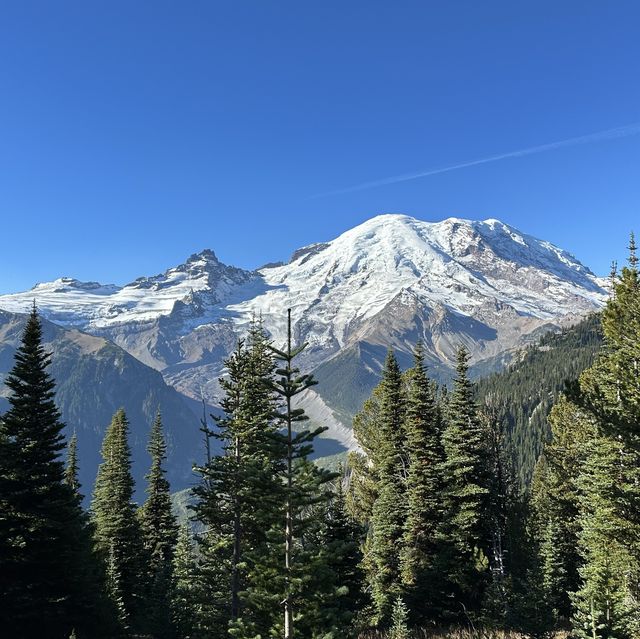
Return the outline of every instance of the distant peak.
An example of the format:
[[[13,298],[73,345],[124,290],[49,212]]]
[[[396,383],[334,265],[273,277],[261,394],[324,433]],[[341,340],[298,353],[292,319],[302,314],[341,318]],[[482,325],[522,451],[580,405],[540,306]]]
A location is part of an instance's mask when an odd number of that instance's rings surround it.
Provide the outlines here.
[[[200,261],[214,262],[218,264],[219,260],[213,250],[209,249],[205,249],[197,253],[192,254],[187,260],[186,263],[192,263]]]

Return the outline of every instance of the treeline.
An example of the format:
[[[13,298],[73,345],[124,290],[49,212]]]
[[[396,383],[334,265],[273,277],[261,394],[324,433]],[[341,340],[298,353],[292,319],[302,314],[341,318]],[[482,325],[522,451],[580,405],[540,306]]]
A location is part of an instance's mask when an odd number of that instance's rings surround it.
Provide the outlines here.
[[[355,617],[362,604],[360,569],[360,528],[346,516],[341,478],[309,462],[314,439],[323,429],[304,429],[305,411],[295,406],[296,396],[314,384],[312,376],[300,373],[293,362],[304,348],[288,342],[284,351],[272,347],[259,323],[254,325],[226,362],[224,417],[212,426],[203,423],[208,452],[206,462],[195,469],[201,479],[194,492],[193,518],[201,524],[195,538],[188,527],[179,528],[171,509],[170,487],[165,475],[166,448],[160,414],[152,426],[148,448],[151,458],[144,504],[134,504],[128,419],[120,409],[105,432],[99,468],[88,513],[82,510],[75,436],[68,442],[66,466],[60,458],[65,446],[59,412],[54,403],[54,383],[46,371],[50,361],[43,348],[40,322],[34,306],[8,379],[10,409],[0,420],[0,629],[10,629],[12,637],[39,638],[153,637],[159,639],[289,637],[347,637],[356,630]],[[220,441],[222,452],[212,456],[211,437]]]
[[[586,639],[633,639],[640,636],[640,281],[635,244],[632,237],[629,266],[612,275],[613,294],[602,315],[604,347],[592,366],[562,393],[550,413],[551,436],[536,464],[531,490],[522,490],[515,474],[510,442],[514,423],[505,418],[521,408],[504,405],[510,388],[485,389],[483,403],[478,407],[468,375],[467,353],[460,348],[453,389],[440,388],[425,375],[421,346],[416,347],[414,367],[402,375],[392,353],[388,355],[381,382],[353,423],[362,451],[350,455],[349,512],[367,531],[364,547],[365,592],[372,594],[365,614],[370,624],[395,629],[400,618],[405,625],[424,628],[454,624],[516,630],[538,638],[559,629],[570,629],[571,637]],[[574,332],[574,338],[587,344],[598,342],[593,319]],[[536,402],[543,399],[528,379],[523,382]],[[560,369],[569,371],[576,361],[565,363]],[[570,348],[558,352],[568,357]]]
[[[478,410],[468,372],[468,354],[464,348],[459,349],[456,373],[451,392],[429,379],[425,371],[421,344],[417,344],[414,367],[402,374],[392,352],[388,353],[381,382],[354,421],[354,430],[363,451],[350,454],[350,474],[347,501],[350,514],[368,531],[363,546],[366,591],[372,595],[365,613],[368,624],[388,628],[404,615],[409,626],[477,625],[516,628],[527,632],[538,630],[538,613],[529,593],[528,574],[532,563],[523,523],[524,504],[506,451],[505,432],[491,404]]]
[[[575,325],[556,333],[550,333],[542,337],[538,343],[529,347],[505,370],[479,379],[475,383],[477,401],[482,405],[489,397],[499,412],[498,417],[504,424],[516,475],[523,489],[530,485],[534,469],[543,447],[550,435],[549,414],[552,407],[565,388],[565,383],[570,380],[576,380],[583,371],[592,365],[602,346],[603,339],[599,314],[593,314]]]
[[[560,397],[550,413],[552,436],[536,465],[531,490],[523,490],[514,468],[503,396],[488,392],[480,406],[468,372],[468,352],[460,348],[452,388],[439,387],[426,373],[422,345],[416,344],[413,367],[403,373],[390,350],[380,382],[353,422],[360,449],[351,454],[344,474],[329,473],[308,460],[321,429],[307,429],[298,396],[316,382],[297,368],[296,359],[305,347],[292,344],[290,315],[288,344],[280,351],[270,343],[260,323],[254,323],[225,363],[223,418],[201,424],[208,454],[197,472],[192,518],[199,523],[196,535],[174,520],[164,468],[166,451],[160,415],[150,431],[146,501],[139,507],[134,503],[128,421],[123,411],[116,413],[104,436],[102,455],[89,511],[82,511],[75,437],[69,441],[66,466],[61,459],[65,444],[35,307],[30,317],[9,378],[10,408],[0,421],[0,628],[19,638],[141,637],[164,639],[354,638],[373,628],[395,639],[409,639],[411,630],[460,627],[511,630],[538,638],[565,627],[575,639],[636,639],[640,634],[640,280],[634,240],[628,266],[612,276],[613,295],[601,317],[605,346],[593,364]]]

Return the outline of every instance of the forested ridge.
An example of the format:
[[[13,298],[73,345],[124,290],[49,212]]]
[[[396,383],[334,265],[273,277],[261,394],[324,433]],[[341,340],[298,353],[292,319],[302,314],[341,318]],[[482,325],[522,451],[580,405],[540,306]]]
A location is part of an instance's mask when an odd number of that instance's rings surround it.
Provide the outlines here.
[[[332,639],[377,636],[395,639],[436,636],[570,636],[576,639],[634,639],[640,636],[640,278],[633,236],[628,265],[611,277],[613,294],[600,318],[593,318],[525,353],[509,372],[474,384],[469,378],[469,353],[459,347],[455,379],[449,389],[430,379],[421,342],[415,345],[413,365],[403,373],[390,349],[381,380],[353,422],[359,448],[339,472],[330,472],[309,461],[319,429],[310,427],[296,398],[317,382],[296,365],[305,345],[292,343],[290,318],[287,344],[273,345],[257,320],[226,361],[222,417],[201,422],[206,454],[198,467],[191,515],[196,527],[179,526],[171,509],[162,414],[157,415],[150,432],[146,498],[140,507],[134,501],[128,416],[119,409],[105,434],[97,478],[92,490],[78,483],[77,436],[65,443],[37,309],[33,308],[7,384],[11,390],[9,408],[0,421],[0,626],[13,637],[65,639],[89,637],[291,639]],[[89,511],[81,508],[84,490],[92,493]]]
[[[550,410],[567,383],[575,382],[581,373],[592,364],[603,343],[600,314],[593,314],[576,324],[557,333],[550,333],[542,337],[540,341],[519,354],[506,370],[478,379],[475,384],[478,402],[482,404],[490,398],[499,412],[498,418],[505,424],[507,442],[511,449],[517,477],[524,488],[530,484],[535,464],[551,432],[548,418]]]

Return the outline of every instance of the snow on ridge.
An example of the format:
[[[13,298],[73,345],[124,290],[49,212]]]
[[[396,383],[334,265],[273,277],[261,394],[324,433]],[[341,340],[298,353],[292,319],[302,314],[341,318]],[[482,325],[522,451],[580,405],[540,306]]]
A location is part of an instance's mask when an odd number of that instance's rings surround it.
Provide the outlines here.
[[[607,296],[599,280],[572,256],[549,243],[538,240],[494,219],[479,222],[450,217],[440,222],[425,222],[402,214],[385,214],[370,219],[323,246],[322,250],[291,263],[261,271],[267,289],[257,296],[229,306],[239,324],[253,314],[261,314],[267,326],[274,326],[273,336],[277,341],[284,339],[283,309],[291,308],[301,324],[308,327],[312,343],[325,344],[334,340],[343,346],[351,327],[372,318],[386,307],[404,291],[409,291],[429,305],[441,304],[464,315],[471,315],[489,299],[510,306],[520,313],[544,320],[600,307]]]
[[[480,221],[450,218],[437,222],[422,221],[403,214],[384,214],[372,218],[331,241],[313,244],[296,251],[288,264],[272,265],[253,273],[222,264],[210,249],[194,254],[183,263],[159,275],[140,278],[122,287],[63,278],[36,286],[29,292],[0,296],[0,308],[21,312],[28,310],[34,298],[46,316],[59,323],[96,329],[129,322],[147,322],[172,313],[180,303],[194,312],[193,326],[226,319],[243,328],[254,314],[260,314],[278,342],[285,338],[284,310],[290,308],[312,341],[320,345],[345,343],[350,330],[377,315],[405,291],[428,306],[443,305],[465,315],[472,314],[490,299],[510,306],[520,313],[546,319],[569,314],[577,308],[600,307],[607,295],[599,279],[570,254],[552,244],[529,236],[495,219]]]

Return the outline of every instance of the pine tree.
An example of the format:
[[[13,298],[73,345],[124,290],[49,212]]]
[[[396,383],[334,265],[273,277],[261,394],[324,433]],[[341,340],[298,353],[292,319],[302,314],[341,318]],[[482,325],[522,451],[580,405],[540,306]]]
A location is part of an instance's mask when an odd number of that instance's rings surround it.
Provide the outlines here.
[[[419,342],[414,351],[414,366],[409,372],[409,386],[405,424],[406,446],[409,462],[406,486],[407,514],[405,523],[401,561],[402,581],[417,622],[434,618],[438,583],[441,577],[435,573],[438,551],[437,533],[441,521],[443,508],[441,503],[443,483],[441,473],[441,466],[443,458],[440,417],[436,402],[434,386],[427,377],[424,367],[423,345]]]
[[[59,412],[54,402],[55,383],[46,370],[51,361],[42,344],[42,327],[34,304],[15,357],[15,364],[5,383],[10,390],[9,409],[0,422],[0,602],[0,628],[19,628],[21,637],[67,637],[74,626],[99,636],[96,585],[89,579],[91,555],[84,555],[85,526],[79,498],[65,480],[64,462],[59,458],[65,446]]]
[[[199,599],[196,568],[196,561],[192,539],[188,527],[185,523],[179,529],[172,564],[171,601],[170,606],[171,622],[176,635],[179,639],[194,639],[201,636],[197,629],[197,620],[200,616],[198,612],[197,605]]]
[[[80,489],[80,484],[78,478],[77,438],[77,435],[75,431],[69,441],[67,452],[67,462],[64,476],[65,482],[71,489],[75,495],[79,495]]]
[[[410,639],[410,633],[408,627],[408,609],[402,598],[398,596],[394,603],[391,619],[391,626],[389,632],[389,639]]]
[[[287,320],[287,342],[283,350],[271,347],[273,354],[282,364],[276,369],[273,390],[281,399],[284,405],[277,415],[279,421],[285,429],[285,468],[283,473],[284,487],[284,552],[283,633],[284,639],[293,637],[294,611],[298,607],[297,615],[303,614],[303,607],[296,600],[311,567],[309,559],[299,542],[308,526],[313,525],[313,505],[326,501],[329,495],[322,487],[336,475],[312,464],[307,458],[313,451],[313,441],[326,427],[294,432],[294,425],[308,420],[303,408],[294,408],[295,398],[316,383],[310,374],[301,374],[293,361],[306,349],[306,343],[294,347],[292,343],[292,331],[291,312],[289,308]]]
[[[633,637],[640,631],[638,627],[640,591],[640,279],[634,237],[631,236],[629,263],[613,281],[613,293],[603,313],[602,321],[606,347],[594,365],[581,375],[578,401],[583,409],[589,412],[596,424],[597,435],[591,442],[581,478],[581,517],[582,527],[579,537],[579,547],[584,563],[580,570],[581,585],[574,599],[576,632],[584,632],[585,618],[590,623],[592,634],[599,633],[603,637]]]
[[[165,477],[164,463],[166,459],[166,445],[159,411],[151,429],[148,450],[153,463],[147,476],[147,499],[138,511],[138,515],[144,548],[148,559],[146,567],[146,582],[145,623],[148,631],[155,637],[167,637],[172,635],[169,613],[169,596],[173,553],[177,538],[177,523],[172,511],[169,483]]]
[[[394,600],[402,593],[402,583],[400,571],[400,559],[405,517],[405,487],[407,467],[404,426],[405,420],[405,394],[404,381],[394,354],[389,350],[382,375],[378,429],[380,435],[378,439],[376,496],[371,515],[369,537],[366,548],[365,563],[376,612],[374,622],[385,625],[389,621]]]
[[[264,563],[273,562],[279,551],[274,532],[281,519],[283,437],[278,434],[274,415],[275,407],[271,379],[274,366],[266,337],[260,323],[254,321],[246,341],[242,339],[226,362],[228,376],[220,381],[225,393],[222,405],[225,415],[219,420],[215,436],[222,442],[223,454],[213,456],[208,464],[199,469],[204,481],[193,490],[198,500],[195,509],[197,518],[208,527],[199,537],[200,554],[199,573],[203,600],[209,602],[203,609],[209,628],[209,636],[226,635],[228,627],[238,638],[266,634],[274,623],[273,617],[280,600],[274,603],[274,583],[263,583],[263,574],[271,569]]]
[[[578,552],[579,516],[579,495],[578,482],[584,466],[584,443],[594,435],[594,427],[587,414],[564,394],[553,408],[549,419],[552,431],[552,440],[545,446],[544,454],[537,466],[532,489],[533,522],[538,549],[543,590],[547,607],[557,618],[568,619],[572,613],[569,593],[578,589],[578,569],[580,561]]]
[[[617,539],[617,531],[624,525],[616,511],[616,501],[617,485],[620,480],[619,463],[619,444],[610,438],[594,436],[586,444],[586,455],[585,468],[578,481],[581,490],[580,499],[580,530],[578,538],[578,545],[583,561],[579,569],[581,581],[579,589],[572,596],[574,607],[574,634],[581,639],[632,639],[640,634],[640,605],[633,595],[634,561],[627,547]]]
[[[463,601],[455,601],[452,612],[461,613],[464,607],[477,607],[486,574],[486,563],[489,550],[487,525],[488,505],[488,482],[485,438],[474,400],[473,388],[468,375],[468,352],[461,346],[457,356],[456,376],[448,402],[446,424],[443,435],[445,458],[442,468],[445,482],[444,497],[444,517],[442,533],[450,549],[449,577]]]
[[[141,560],[143,549],[133,496],[134,482],[131,473],[131,455],[128,440],[129,424],[124,410],[120,409],[115,415],[106,431],[101,451],[103,461],[98,470],[91,507],[95,549],[104,563],[107,576],[107,593],[118,610],[118,616],[123,632],[135,631],[141,626],[143,583]]]

